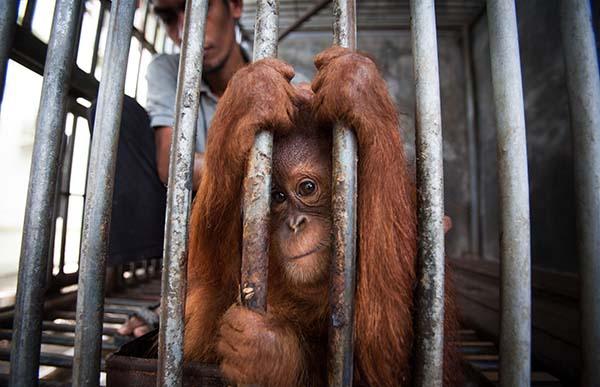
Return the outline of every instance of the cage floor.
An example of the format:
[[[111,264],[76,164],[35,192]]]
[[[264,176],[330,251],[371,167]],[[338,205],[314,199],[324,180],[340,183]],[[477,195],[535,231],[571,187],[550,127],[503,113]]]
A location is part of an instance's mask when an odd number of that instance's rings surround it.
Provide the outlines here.
[[[69,293],[64,295],[66,301],[62,307],[54,308],[45,314],[43,325],[42,348],[40,363],[40,386],[61,387],[70,386],[75,326],[75,298]],[[160,302],[160,278],[158,274],[149,278],[137,277],[121,290],[112,293],[106,298],[103,333],[103,353],[101,385],[106,385],[105,359],[124,345],[132,341],[132,337],[118,334],[117,329],[136,308],[146,308]],[[489,387],[498,385],[499,371],[499,362],[498,349],[494,342],[485,339],[474,330],[464,327],[460,332],[459,348],[465,364],[465,387]],[[13,331],[3,327],[0,331],[0,386],[8,385],[8,374],[10,355],[10,341]],[[548,373],[534,366],[531,378],[533,387],[561,387],[559,380]],[[218,371],[210,369],[211,375]]]

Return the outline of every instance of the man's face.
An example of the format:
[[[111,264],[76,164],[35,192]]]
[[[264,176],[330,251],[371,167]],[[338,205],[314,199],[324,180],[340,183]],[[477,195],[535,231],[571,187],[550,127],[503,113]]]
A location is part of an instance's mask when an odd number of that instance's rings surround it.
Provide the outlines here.
[[[217,69],[221,67],[228,57],[231,51],[235,46],[235,21],[240,18],[242,10],[242,0],[229,0],[227,3],[222,0],[209,0],[209,5],[205,29],[204,52],[204,72],[209,72]],[[185,0],[154,0],[154,11],[162,20],[168,35],[177,45],[181,45],[183,34],[184,22]]]

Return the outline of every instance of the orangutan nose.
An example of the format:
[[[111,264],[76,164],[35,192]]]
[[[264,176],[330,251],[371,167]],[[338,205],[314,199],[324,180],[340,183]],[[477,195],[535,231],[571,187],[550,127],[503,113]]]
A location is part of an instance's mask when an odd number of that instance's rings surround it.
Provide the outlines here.
[[[297,215],[295,216],[290,216],[288,220],[288,226],[293,233],[296,233],[302,230],[307,222],[307,220],[306,216],[302,215]]]

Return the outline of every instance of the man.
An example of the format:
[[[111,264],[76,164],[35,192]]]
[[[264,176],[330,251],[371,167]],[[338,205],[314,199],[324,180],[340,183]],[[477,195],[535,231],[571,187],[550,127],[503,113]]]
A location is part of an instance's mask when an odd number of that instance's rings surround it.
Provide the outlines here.
[[[108,264],[113,265],[153,258],[162,257],[165,219],[166,185],[168,178],[169,156],[175,119],[175,107],[179,54],[163,54],[155,57],[150,64],[147,73],[148,89],[147,112],[133,99],[126,96],[124,101],[118,148],[110,232]],[[236,25],[242,10],[242,0],[209,0],[209,4],[205,29],[203,76],[194,160],[193,189],[197,189],[202,174],[203,156],[207,132],[218,101],[234,73],[248,61],[248,57],[236,40]],[[177,45],[181,45],[185,5],[185,0],[153,0],[152,4],[154,13],[160,18],[169,36]],[[118,329],[120,334],[140,336],[151,329],[143,320],[135,316]],[[90,121],[93,128],[95,105],[91,108]]]
[[[202,169],[203,155],[208,127],[213,116],[218,99],[224,92],[228,82],[235,72],[247,62],[249,58],[236,41],[235,28],[237,21],[241,16],[242,0],[210,0],[205,28],[203,68],[203,79],[199,119],[197,129],[193,182],[194,192],[198,187]],[[179,58],[178,54],[167,55],[163,54],[154,58],[148,69],[147,75],[148,85],[148,103],[147,108],[150,118],[150,124],[155,130],[157,168],[161,181],[166,184],[168,177],[169,157],[174,121],[175,96]],[[182,43],[185,0],[154,0],[154,12],[163,22],[169,36],[178,46]]]

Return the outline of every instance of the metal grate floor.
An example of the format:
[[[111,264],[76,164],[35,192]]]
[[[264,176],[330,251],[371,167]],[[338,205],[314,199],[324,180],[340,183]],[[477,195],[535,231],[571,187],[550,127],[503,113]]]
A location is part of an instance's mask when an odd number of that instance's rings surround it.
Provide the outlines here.
[[[68,301],[63,307],[56,308],[46,313],[43,323],[42,350],[40,361],[40,386],[59,387],[71,386],[71,370],[73,359],[73,351],[75,324],[75,300],[74,293],[68,293],[62,296]],[[131,341],[133,337],[120,335],[116,330],[129,316],[139,309],[146,310],[160,301],[160,279],[158,274],[150,278],[138,277],[120,291],[111,293],[105,300],[105,307],[102,344],[104,358],[124,344]],[[466,368],[465,387],[492,387],[498,385],[499,369],[498,349],[493,342],[483,339],[474,329],[461,329],[459,346]],[[0,329],[0,386],[7,386],[9,381],[10,342],[12,334],[12,329],[4,327]],[[558,379],[547,373],[534,367],[531,377],[533,387],[558,387],[562,384]],[[101,385],[105,385],[105,373],[102,373]],[[102,366],[104,371],[104,360]]]

